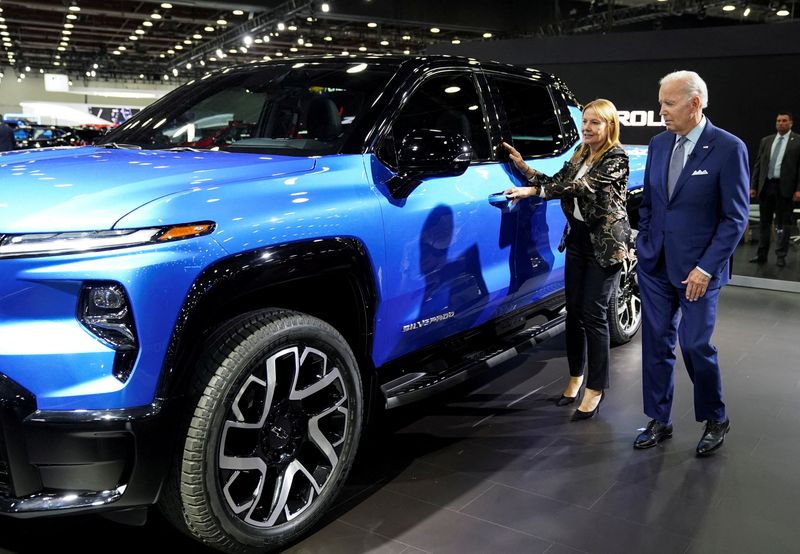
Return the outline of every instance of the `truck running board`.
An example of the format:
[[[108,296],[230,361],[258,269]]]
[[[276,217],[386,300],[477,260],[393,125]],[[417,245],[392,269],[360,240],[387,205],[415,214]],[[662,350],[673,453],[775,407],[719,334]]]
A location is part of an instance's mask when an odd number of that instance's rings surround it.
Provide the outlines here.
[[[565,331],[566,316],[563,312],[545,323],[531,326],[499,339],[501,346],[470,353],[464,356],[462,360],[454,364],[428,364],[423,371],[410,372],[382,385],[381,389],[386,399],[385,405],[387,409],[394,408],[417,401],[438,392],[466,381],[481,372],[493,368],[526,350]]]

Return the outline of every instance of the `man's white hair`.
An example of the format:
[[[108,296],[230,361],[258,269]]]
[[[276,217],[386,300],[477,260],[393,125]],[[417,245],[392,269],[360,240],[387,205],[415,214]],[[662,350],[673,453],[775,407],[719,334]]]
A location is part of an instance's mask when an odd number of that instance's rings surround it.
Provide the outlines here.
[[[701,104],[701,108],[705,109],[708,105],[708,92],[707,85],[697,73],[692,71],[681,70],[673,72],[663,77],[658,84],[661,86],[675,82],[682,82],[684,91],[689,99],[695,96],[699,97]]]

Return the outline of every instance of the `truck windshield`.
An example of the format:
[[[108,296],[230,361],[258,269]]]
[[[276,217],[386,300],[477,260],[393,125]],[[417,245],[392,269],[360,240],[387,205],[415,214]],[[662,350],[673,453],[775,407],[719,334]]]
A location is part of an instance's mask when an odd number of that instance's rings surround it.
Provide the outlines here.
[[[188,149],[281,154],[302,156],[338,153],[356,123],[376,95],[383,90],[394,69],[378,64],[338,62],[334,63],[300,62],[223,70],[184,85],[141,112],[98,142],[99,145],[124,144],[149,149]]]

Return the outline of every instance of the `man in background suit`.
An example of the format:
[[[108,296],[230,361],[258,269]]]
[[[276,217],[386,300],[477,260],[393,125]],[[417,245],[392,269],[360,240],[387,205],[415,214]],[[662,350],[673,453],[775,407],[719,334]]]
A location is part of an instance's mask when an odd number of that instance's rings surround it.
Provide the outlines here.
[[[730,426],[722,396],[722,384],[716,349],[711,343],[720,289],[729,279],[729,260],[743,233],[748,219],[749,171],[747,149],[740,139],[712,124],[702,113],[708,102],[707,85],[695,72],[677,71],[661,79],[659,93],[660,113],[668,130],[651,139],[646,165],[637,244],[639,264],[638,276],[642,302],[643,411],[652,419],[634,441],[636,449],[650,448],[672,435],[671,409],[673,397],[676,336],[680,341],[685,366],[694,385],[694,409],[696,421],[706,421],[705,429],[696,448],[697,455],[706,456],[721,446]]]
[[[0,118],[0,152],[14,150],[15,148],[15,139],[13,130],[10,126],[3,122],[1,115]]]
[[[751,259],[751,263],[766,264],[768,255],[773,218],[775,219],[777,240],[776,253],[778,266],[784,267],[787,253],[792,219],[793,201],[800,201],[800,135],[792,131],[793,119],[789,112],[781,112],[777,114],[776,125],[777,134],[762,138],[753,167],[750,188],[750,198],[759,200],[759,243],[757,256]]]

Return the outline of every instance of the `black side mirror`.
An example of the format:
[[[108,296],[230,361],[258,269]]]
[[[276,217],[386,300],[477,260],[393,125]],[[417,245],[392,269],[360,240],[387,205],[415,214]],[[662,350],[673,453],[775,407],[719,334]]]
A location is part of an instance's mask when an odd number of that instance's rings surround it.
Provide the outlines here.
[[[472,147],[466,138],[459,134],[435,129],[417,129],[407,134],[402,141],[397,155],[398,172],[387,183],[394,198],[406,198],[420,182],[423,178],[461,175],[465,172],[473,157]]]

